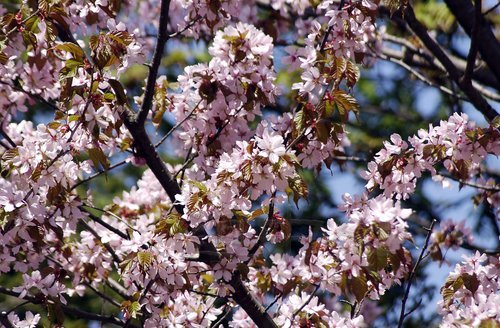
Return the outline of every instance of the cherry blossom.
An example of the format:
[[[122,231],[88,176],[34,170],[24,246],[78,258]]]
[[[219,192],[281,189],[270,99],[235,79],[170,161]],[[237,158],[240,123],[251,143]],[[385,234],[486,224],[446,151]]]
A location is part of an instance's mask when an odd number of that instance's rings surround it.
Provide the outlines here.
[[[474,200],[497,209],[500,197],[494,181],[483,174],[481,167],[488,155],[499,156],[498,122],[479,128],[464,114],[457,114],[406,139],[393,133],[361,174],[367,182],[363,194],[344,194],[337,208],[339,217],[328,219],[323,227],[292,234],[290,218],[279,208],[294,203],[298,209],[309,196],[308,175],[318,179],[320,172],[350,151],[348,124],[362,110],[353,90],[360,78],[360,66],[378,56],[383,30],[376,26],[377,1],[318,1],[292,0],[252,1],[160,0],[94,1],[77,0],[68,2],[21,2],[12,13],[0,5],[2,19],[0,53],[0,135],[0,276],[19,275],[12,288],[0,291],[49,310],[51,325],[63,326],[63,311],[88,319],[89,315],[70,306],[83,297],[104,297],[100,291],[109,287],[120,297],[110,315],[93,314],[92,319],[128,326],[133,320],[145,327],[207,327],[226,317],[230,327],[257,327],[253,309],[268,321],[282,327],[363,327],[371,324],[380,311],[375,302],[413,273],[409,219],[415,214],[404,202],[415,192],[417,181],[429,173],[436,181],[448,176],[461,182],[477,182],[481,188]],[[477,253],[455,267],[441,291],[444,299],[438,304],[444,327],[487,325],[498,321],[498,258]],[[431,257],[441,260],[441,247],[454,249],[474,242],[465,224],[445,220],[431,236]],[[190,40],[189,49],[206,46],[209,58],[193,60],[176,72],[162,66],[163,46],[169,39]],[[113,173],[117,166],[136,165],[138,181],[126,180],[127,188],[104,205],[93,179]],[[44,315],[27,311],[20,316],[24,303],[0,318],[17,327],[36,327]],[[125,81],[140,66],[148,66],[148,78],[131,87]],[[287,88],[277,84],[282,71],[297,72]],[[287,253],[282,246],[293,241],[299,246]],[[164,141],[168,144],[168,160],[159,152]],[[163,136],[165,121],[176,121]],[[351,305],[351,312],[340,306],[341,300]]]

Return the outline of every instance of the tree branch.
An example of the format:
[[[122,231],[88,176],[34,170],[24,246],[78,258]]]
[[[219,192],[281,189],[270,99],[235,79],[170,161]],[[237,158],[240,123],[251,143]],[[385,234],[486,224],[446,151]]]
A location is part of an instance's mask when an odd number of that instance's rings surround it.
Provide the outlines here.
[[[272,328],[276,328],[278,327],[266,311],[254,297],[250,293],[247,288],[243,284],[239,272],[234,272],[230,284],[235,290],[231,297],[245,310],[248,315],[258,327]]]
[[[145,89],[144,99],[140,110],[137,116],[136,121],[139,125],[143,125],[152,106],[157,76],[166,43],[169,37],[167,29],[169,21],[169,12],[170,0],[162,0],[161,5],[157,41]]]
[[[169,197],[179,214],[184,213],[184,206],[175,201],[175,196],[181,192],[180,188],[176,180],[170,174],[151,141],[143,125],[131,120],[131,113],[129,111],[124,113],[124,122],[129,131],[132,135],[134,140],[134,144],[139,156],[144,158],[148,166],[159,181]],[[234,272],[232,277],[231,284],[235,291],[232,297],[247,313],[254,322],[260,327],[276,327],[271,317],[267,314],[258,301],[254,299],[248,290],[243,284],[239,272]],[[205,239],[206,233],[203,226],[194,230],[194,234],[200,238],[200,260],[204,261],[202,254],[207,251],[211,252],[216,251],[214,246]],[[212,255],[208,261],[214,260]]]
[[[411,44],[407,45],[406,40],[387,35],[385,39],[390,42],[402,46],[402,50],[397,50],[390,47],[383,47],[381,53],[395,59],[401,60],[413,67],[437,71],[438,73],[447,72],[437,59],[421,49],[417,49]],[[488,67],[484,64],[473,70],[472,75],[473,79],[487,86],[500,90],[500,85]],[[467,65],[466,61],[450,54],[448,56],[452,62],[461,72],[465,71]]]
[[[415,16],[413,9],[409,4],[404,11],[404,18],[405,20],[413,31],[421,40],[429,51],[439,60],[446,70],[451,78],[455,81],[460,88],[467,96],[471,102],[485,117],[488,121],[492,121],[498,114],[472,85],[471,82],[463,81],[461,72],[456,67],[439,45],[429,35],[425,26],[420,23]]]
[[[492,256],[496,256],[500,255],[500,248],[494,249],[486,249],[482,247],[474,245],[472,245],[466,242],[465,242],[460,245],[460,247],[461,247],[468,250],[474,251],[478,251],[484,254],[486,254]]]
[[[98,223],[103,226],[109,230],[113,232],[124,239],[129,240],[130,238],[128,235],[112,226],[104,221],[100,218],[90,213],[81,207],[80,208],[81,210],[87,213],[88,216],[94,221]]]
[[[177,183],[168,171],[167,167],[159,155],[151,141],[143,125],[132,121],[128,118],[125,119],[125,124],[130,132],[134,140],[133,145],[136,148],[138,156],[144,158],[148,166],[152,171],[166,192],[178,213],[182,214],[184,211],[184,207],[176,201],[175,196],[181,193],[181,191]]]
[[[99,321],[105,323],[115,324],[116,325],[123,326],[124,322],[118,318],[111,315],[107,316],[94,313],[88,312],[75,308],[66,305],[61,303],[60,305],[63,312],[68,315],[74,317],[83,319]],[[33,304],[45,304],[45,302],[33,296],[26,295],[22,298],[19,297],[20,294],[2,286],[0,286],[0,293],[22,299],[28,301]]]
[[[420,253],[419,257],[412,270],[410,274],[404,296],[403,295],[402,306],[400,316],[398,324],[398,328],[402,327],[404,320],[407,314],[405,312],[406,303],[408,299],[409,294],[413,279],[420,264],[424,256],[425,250],[427,249],[432,231],[434,226],[437,221],[433,220],[430,226],[427,230],[428,231],[426,239],[423,247]]]
[[[249,255],[248,253],[249,258],[248,261],[250,261],[259,248],[265,241],[266,236],[272,221],[273,221],[274,211],[274,203],[275,202],[271,201],[269,207],[268,216],[262,229],[259,234],[256,244],[249,250]],[[274,198],[274,193],[273,196]]]
[[[475,13],[473,21],[473,27],[471,33],[470,40],[471,38],[471,43],[469,51],[467,58],[467,63],[465,71],[462,80],[464,83],[468,83],[471,81],[471,77],[474,69],[476,58],[478,50],[479,22],[482,17],[481,13],[482,7],[482,0],[475,0]]]
[[[310,303],[312,299],[318,290],[320,286],[319,284],[317,285],[316,285],[314,290],[308,298],[301,306],[301,307],[294,312],[292,317],[291,319],[292,324],[294,319],[300,312],[301,312],[306,305]]]
[[[495,36],[491,29],[490,25],[481,14],[478,24],[478,31],[477,38],[478,49],[483,59],[488,65],[498,81],[500,82],[500,63],[499,59],[500,51],[500,43]],[[475,16],[474,11],[474,7],[470,0],[446,0],[444,1],[459,23],[468,35],[473,37],[474,21],[470,18]]]

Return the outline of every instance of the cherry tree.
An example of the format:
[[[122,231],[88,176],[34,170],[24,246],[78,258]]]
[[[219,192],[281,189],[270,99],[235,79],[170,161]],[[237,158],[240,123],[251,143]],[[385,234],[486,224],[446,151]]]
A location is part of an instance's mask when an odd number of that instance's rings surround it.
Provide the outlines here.
[[[421,278],[422,268],[429,260],[444,264],[447,249],[467,249],[462,262],[451,268],[436,305],[442,327],[496,327],[500,325],[498,276],[500,272],[498,249],[485,249],[476,245],[469,226],[454,220],[443,220],[430,208],[418,203],[424,178],[439,181],[444,186],[456,181],[477,191],[469,201],[489,212],[498,239],[500,188],[487,160],[500,155],[499,120],[496,109],[500,79],[500,46],[489,22],[497,7],[487,8],[480,1],[454,0],[424,4],[402,0],[322,1],[157,0],[31,1],[8,2],[0,6],[0,135],[0,293],[6,295],[1,305],[0,324],[5,327],[68,326],[73,318],[127,327],[367,327],[382,322],[384,302],[392,291],[401,291],[391,302],[398,314],[391,322],[401,328],[422,305],[410,297],[411,285]],[[391,129],[385,142],[358,148],[355,131],[371,120],[364,94],[355,92],[366,74],[381,61],[392,62],[408,71],[413,78],[440,91],[450,101],[446,117],[423,124],[405,137]],[[343,195],[335,216],[318,224],[304,214],[301,229],[291,219],[312,203],[313,185],[332,169],[350,164],[365,182],[364,193]],[[104,200],[97,180],[113,182],[123,166],[141,175],[113,198]],[[463,59],[439,37],[452,32],[469,34],[470,46]],[[487,123],[476,123],[460,110],[466,101]],[[194,59],[173,57],[174,49],[183,49],[192,56],[200,47],[203,54]],[[442,13],[441,22],[426,22],[425,10]],[[107,307],[82,306],[87,298]]]

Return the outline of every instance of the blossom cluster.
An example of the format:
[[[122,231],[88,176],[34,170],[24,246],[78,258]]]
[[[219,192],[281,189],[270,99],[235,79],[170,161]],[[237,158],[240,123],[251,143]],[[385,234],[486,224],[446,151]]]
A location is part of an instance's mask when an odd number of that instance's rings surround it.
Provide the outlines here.
[[[230,26],[216,33],[213,45],[208,49],[213,58],[207,65],[201,64],[186,67],[184,75],[179,76],[179,86],[182,92],[174,97],[172,111],[178,122],[185,121],[178,136],[184,149],[193,149],[198,155],[194,162],[203,170],[211,174],[218,157],[224,152],[229,152],[235,145],[235,141],[248,139],[252,134],[249,125],[257,116],[261,115],[261,110],[264,105],[273,103],[278,91],[274,84],[275,74],[272,61],[272,54],[273,48],[272,39],[251,25],[239,23],[235,26]]]
[[[411,266],[411,255],[403,244],[411,238],[406,220],[412,212],[401,207],[400,199],[406,199],[415,189],[416,180],[439,163],[459,179],[469,179],[487,154],[500,154],[498,130],[477,128],[463,115],[457,114],[410,139],[411,148],[396,134],[364,172],[369,192],[378,184],[384,193],[373,197],[344,195],[340,209],[345,212],[345,223],[329,220],[319,236],[302,236],[297,254],[274,253],[264,256],[263,244],[287,242],[291,236],[290,222],[273,209],[292,197],[296,204],[309,193],[300,171],[328,166],[350,144],[344,126],[351,113],[357,114],[360,106],[350,93],[359,78],[357,63],[364,62],[363,53],[378,48],[374,16],[378,1],[351,1],[338,9],[333,1],[271,0],[262,20],[253,1],[174,0],[170,3],[168,33],[177,31],[196,38],[212,38],[209,62],[186,67],[172,94],[166,75],[157,78],[151,122],[159,127],[167,110],[177,120],[174,133],[184,165],[165,165],[181,193],[173,195],[158,182],[158,171],[146,169],[137,184],[103,208],[95,208],[90,191],[85,197],[75,191],[78,186],[111,169],[111,158],[118,154],[137,165],[147,161],[137,154],[139,141],[133,139],[129,114],[145,100],[137,96],[132,106],[119,78],[131,65],[144,62],[144,55],[152,51],[151,35],[157,32],[160,1],[77,0],[69,2],[40,1],[39,9],[24,1],[17,13],[2,13],[2,43],[0,47],[0,110],[2,141],[0,148],[0,273],[20,272],[23,281],[11,290],[23,299],[35,298],[42,304],[66,304],[68,297],[97,291],[106,283],[124,298],[118,307],[126,321],[140,316],[144,327],[208,326],[226,311],[233,311],[230,327],[254,326],[247,313],[236,305],[234,279],[240,276],[253,297],[266,306],[274,322],[283,327],[302,326],[357,327],[370,324],[369,308],[358,306],[366,300],[378,300],[390,287],[406,278]],[[498,259],[490,259],[487,266],[478,265],[486,259],[478,255],[457,268],[443,289],[442,311],[448,324],[474,315],[479,319],[465,324],[482,324],[499,316],[483,301],[497,302]],[[300,81],[291,86],[298,91],[298,107],[279,115],[267,115],[266,107],[281,106],[273,56],[276,39],[290,39],[287,28],[291,16],[295,19],[297,45],[287,47],[283,63],[290,70],[300,70]],[[470,237],[461,225],[447,224],[434,237],[434,246],[457,247]],[[49,122],[35,126],[30,122],[16,119],[16,115],[32,107],[37,101],[54,115]],[[6,319],[18,327],[34,327],[41,318],[27,311],[24,321],[11,312]],[[353,315],[338,306],[338,298],[350,301]],[[482,195],[495,207],[499,193],[486,193]],[[223,308],[216,304],[219,296],[231,299]],[[265,217],[266,224],[258,230],[256,219]]]
[[[440,314],[444,317],[440,327],[482,327],[491,325],[495,326],[500,321],[500,314],[498,306],[500,302],[500,295],[498,294],[500,269],[499,268],[499,260],[497,256],[488,256],[477,252],[471,256],[463,256],[464,260],[461,264],[457,264],[454,271],[450,273],[446,282],[441,291],[443,298],[438,304]]]
[[[435,166],[442,164],[446,170],[458,179],[467,181],[477,172],[481,163],[488,154],[500,155],[500,141],[498,129],[492,126],[484,129],[475,127],[474,122],[470,121],[467,115],[455,113],[446,121],[441,121],[439,126],[430,126],[428,130],[420,129],[417,135],[409,138],[410,145],[397,134],[393,134],[390,141],[384,141],[384,148],[377,153],[374,160],[368,164],[368,171],[361,172],[361,176],[367,180],[366,188],[372,190],[378,186],[384,193],[388,197],[394,196],[399,199],[407,199],[414,191],[416,187],[416,182],[426,170],[433,175],[437,174]]]
[[[470,245],[472,244],[473,240],[471,229],[465,226],[465,221],[455,222],[449,219],[447,220],[443,220],[440,224],[439,230],[433,232],[431,236],[431,240],[430,249],[432,258],[439,261],[443,259],[443,256],[441,248],[444,247],[446,250],[451,248],[455,250],[459,248],[462,244],[466,243]]]

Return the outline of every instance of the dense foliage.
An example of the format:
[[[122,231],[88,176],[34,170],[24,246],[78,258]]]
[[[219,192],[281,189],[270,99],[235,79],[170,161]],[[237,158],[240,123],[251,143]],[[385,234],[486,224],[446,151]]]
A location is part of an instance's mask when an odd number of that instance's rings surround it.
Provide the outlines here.
[[[278,327],[354,327],[439,324],[443,327],[500,327],[498,230],[500,191],[493,163],[500,152],[500,120],[495,110],[500,81],[500,45],[495,36],[495,10],[467,0],[410,2],[406,1],[206,0],[27,0],[0,5],[0,261],[1,325],[6,327],[77,326],[93,321],[125,327]],[[440,181],[444,187],[455,181],[476,191],[466,200],[478,208],[476,222],[489,227],[492,250],[473,243],[472,221],[443,220],[422,184],[428,180]],[[409,294],[412,284],[425,298],[434,295],[423,268],[432,260],[450,271],[435,307],[424,306],[419,295]],[[364,193],[343,195],[341,204],[332,200],[330,188],[340,169],[357,173],[365,181]],[[423,82],[442,92],[435,99],[437,111],[426,117],[415,109],[413,87]],[[395,63],[406,71],[389,66],[381,71],[397,73],[380,84],[373,72],[384,61]],[[448,249],[468,249],[457,267],[446,267]],[[463,30],[470,36],[470,46],[462,57],[453,42],[465,38]],[[477,124],[462,109],[485,118]],[[332,172],[331,184],[321,181]]]

